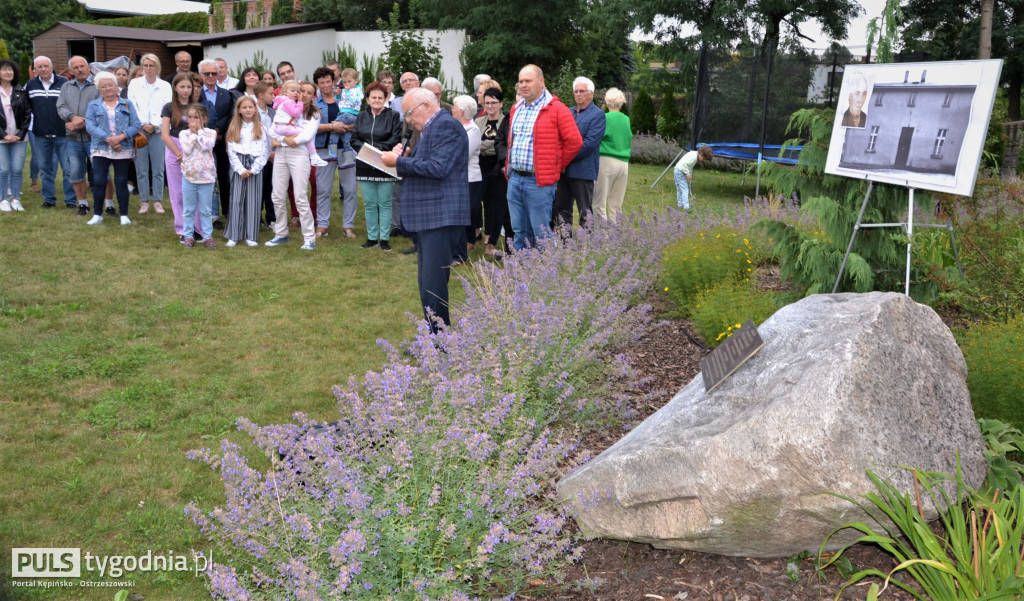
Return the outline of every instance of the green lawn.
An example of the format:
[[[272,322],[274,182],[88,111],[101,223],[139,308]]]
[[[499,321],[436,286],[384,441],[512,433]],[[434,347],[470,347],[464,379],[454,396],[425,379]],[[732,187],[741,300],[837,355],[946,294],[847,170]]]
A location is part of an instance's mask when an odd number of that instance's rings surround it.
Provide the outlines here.
[[[115,218],[93,227],[71,210],[39,208],[41,198],[29,192],[26,175],[25,213],[0,213],[0,471],[0,546],[10,547],[78,547],[97,555],[181,554],[210,547],[183,514],[184,504],[195,499],[205,508],[218,503],[223,490],[214,472],[183,456],[188,449],[218,445],[221,438],[246,443],[234,429],[235,418],[244,415],[260,423],[284,422],[297,410],[323,421],[337,416],[331,387],[384,363],[376,339],[400,342],[415,332],[407,313],[417,313],[416,257],[359,248],[364,232],[360,213],[355,241],[338,235],[339,227],[312,252],[300,252],[298,240],[279,248],[226,247],[183,249],[173,232],[170,213],[137,215],[138,197],[133,197],[131,227],[120,227]],[[149,600],[200,599],[209,596],[201,580],[188,573],[159,572],[124,576]],[[632,165],[625,210],[663,207],[676,202],[671,172],[653,191],[649,190],[661,167]],[[700,203],[716,209],[753,194],[753,177],[741,188],[739,175],[698,170],[693,186]],[[0,599],[111,599],[116,589],[10,589],[10,562],[5,557],[0,575]],[[452,283],[453,300],[463,299],[460,285]],[[396,252],[409,245],[399,238]]]

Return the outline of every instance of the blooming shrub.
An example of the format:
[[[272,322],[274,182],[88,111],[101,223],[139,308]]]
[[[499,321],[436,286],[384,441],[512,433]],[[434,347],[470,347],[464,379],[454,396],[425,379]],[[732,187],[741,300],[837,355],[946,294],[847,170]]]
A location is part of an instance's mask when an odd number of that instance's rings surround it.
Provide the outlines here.
[[[206,513],[191,503],[185,511],[232,559],[211,569],[211,591],[217,599],[256,599],[270,590],[298,599],[343,598],[446,599],[502,597],[521,589],[528,578],[544,578],[580,552],[564,529],[569,517],[549,486],[569,463],[575,446],[552,438],[552,427],[594,428],[623,425],[630,416],[611,385],[628,380],[630,366],[607,350],[639,338],[649,321],[647,305],[641,303],[656,280],[660,247],[686,229],[685,217],[666,213],[632,226],[598,226],[590,233],[581,231],[565,244],[556,239],[542,250],[528,250],[507,258],[502,267],[478,263],[466,284],[467,303],[453,309],[454,327],[435,336],[423,325],[403,353],[382,341],[389,358],[384,368],[336,389],[341,427],[325,428],[298,415],[294,424],[261,427],[242,419],[238,423],[272,464],[264,473],[251,467],[239,447],[225,441],[218,452],[202,449],[191,454],[219,470],[227,492],[225,505]]]
[[[692,312],[692,321],[697,332],[713,349],[726,339],[749,318],[758,326],[779,308],[779,304],[773,295],[759,290],[750,282],[745,279],[727,279],[696,295]]]
[[[662,259],[664,266],[662,275],[663,289],[674,302],[683,315],[692,315],[696,296],[726,280],[748,279],[756,265],[751,255],[753,248],[749,239],[732,227],[725,226],[705,232],[701,231],[681,239],[664,251]]]
[[[465,281],[466,303],[452,308],[453,326],[433,336],[422,322],[415,338],[398,349],[381,340],[388,359],[384,367],[335,388],[340,418],[334,426],[315,423],[298,413],[293,424],[260,426],[241,418],[238,423],[268,460],[270,469],[256,470],[239,447],[225,440],[219,450],[199,449],[189,454],[219,471],[227,495],[223,505],[207,512],[192,502],[185,511],[219,547],[209,576],[212,596],[221,599],[431,599],[510,598],[536,580],[551,583],[558,568],[582,553],[565,526],[572,515],[556,498],[551,484],[585,457],[567,432],[626,427],[632,418],[623,396],[639,387],[626,360],[608,351],[642,337],[650,321],[647,299],[659,275],[663,248],[688,233],[720,226],[723,218],[747,225],[762,219],[767,208],[752,205],[727,218],[687,215],[673,210],[634,217],[615,226],[599,221],[591,231],[578,230],[570,240],[552,239],[540,250],[524,250],[506,258],[503,264],[477,263]]]
[[[632,139],[630,162],[642,164],[668,165],[674,160],[681,150],[681,146],[674,140],[657,135],[637,134]]]

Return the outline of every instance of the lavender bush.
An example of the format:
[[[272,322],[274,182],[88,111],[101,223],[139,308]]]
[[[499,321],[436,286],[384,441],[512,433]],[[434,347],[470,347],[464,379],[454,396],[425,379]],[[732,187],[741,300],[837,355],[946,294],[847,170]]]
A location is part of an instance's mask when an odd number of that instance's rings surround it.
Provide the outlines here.
[[[206,513],[192,502],[185,511],[218,545],[222,561],[209,572],[212,597],[235,600],[290,598],[306,600],[344,598],[433,599],[510,598],[525,587],[554,582],[559,567],[578,558],[582,551],[566,528],[570,510],[555,497],[551,483],[586,458],[573,443],[582,429],[626,427],[632,418],[623,399],[633,381],[627,361],[608,352],[641,336],[650,322],[649,307],[643,303],[657,280],[661,248],[689,232],[718,224],[671,210],[661,213],[635,216],[630,224],[598,225],[590,232],[577,230],[573,238],[509,256],[502,266],[479,262],[465,280],[466,304],[453,308],[453,327],[433,336],[424,323],[402,351],[381,340],[388,359],[384,367],[335,388],[341,420],[332,428],[296,415],[294,424],[259,426],[241,418],[238,423],[271,464],[263,473],[251,466],[238,446],[224,441],[219,451],[200,449],[189,454],[219,471],[227,491],[224,505]],[[749,207],[731,219],[749,223],[763,218],[763,208]]]

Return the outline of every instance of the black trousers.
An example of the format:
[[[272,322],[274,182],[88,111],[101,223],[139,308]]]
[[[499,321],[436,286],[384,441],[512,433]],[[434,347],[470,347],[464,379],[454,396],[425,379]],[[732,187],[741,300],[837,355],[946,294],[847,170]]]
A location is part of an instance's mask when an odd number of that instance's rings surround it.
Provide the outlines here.
[[[226,219],[229,212],[230,198],[230,166],[226,148],[226,142],[222,138],[215,143],[214,150],[213,148],[216,161],[217,181],[220,205],[220,217]]]
[[[111,165],[114,169],[114,187],[119,207],[119,215],[124,217],[128,215],[129,193],[127,187],[130,166],[134,161],[130,159],[111,159],[100,156],[92,156],[90,163],[92,169],[93,215],[102,216],[105,202],[105,193]]]
[[[458,242],[460,234],[465,235],[465,226],[445,226],[439,228],[417,231],[416,236],[418,271],[418,280],[421,304],[424,308],[424,313],[433,333],[437,333],[437,325],[431,314],[446,325],[450,325],[448,286],[453,258],[452,250]]]
[[[571,227],[573,219],[574,200],[580,214],[580,225],[586,228],[592,216],[592,203],[595,180],[588,180],[562,177],[557,185],[553,208],[553,225],[557,227],[567,223]]]

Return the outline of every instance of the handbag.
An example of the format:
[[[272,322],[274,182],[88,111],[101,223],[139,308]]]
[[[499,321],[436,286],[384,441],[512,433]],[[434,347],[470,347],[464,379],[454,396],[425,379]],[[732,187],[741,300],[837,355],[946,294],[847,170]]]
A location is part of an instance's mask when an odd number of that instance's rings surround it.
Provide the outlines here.
[[[140,131],[133,138],[134,148],[139,149],[144,147],[148,145],[148,137],[144,133]]]

